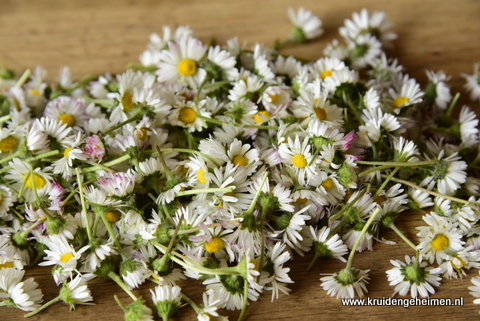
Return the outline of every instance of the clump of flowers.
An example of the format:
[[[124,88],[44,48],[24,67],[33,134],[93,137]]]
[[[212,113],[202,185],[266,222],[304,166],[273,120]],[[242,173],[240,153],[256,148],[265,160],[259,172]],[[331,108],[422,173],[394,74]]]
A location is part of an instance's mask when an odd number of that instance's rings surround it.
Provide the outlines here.
[[[149,281],[157,284],[151,296],[158,315],[165,320],[183,311],[182,300],[194,308],[199,320],[222,319],[221,309],[241,310],[241,319],[249,302],[257,300],[261,293],[270,292],[272,300],[290,292],[288,285],[293,282],[286,263],[295,255],[315,250],[315,260],[334,258],[346,263],[345,269],[321,277],[321,286],[329,295],[341,298],[361,297],[368,291],[369,269],[352,268],[355,253],[370,250],[386,229],[394,230],[413,250],[404,260],[391,260],[394,267],[386,273],[394,294],[428,297],[443,278],[462,277],[469,268],[480,268],[479,215],[479,136],[477,115],[467,106],[457,107],[458,95],[451,95],[447,76],[443,71],[427,71],[428,83],[424,89],[404,72],[401,65],[382,51],[397,37],[383,12],[360,11],[339,28],[344,44],[336,40],[324,49],[325,56],[310,62],[281,54],[282,46],[309,41],[323,34],[322,21],[311,12],[302,8],[288,11],[294,27],[288,40],[275,42],[273,49],[259,44],[247,50],[234,38],[223,46],[203,44],[189,27],[165,28],[163,37],[153,33],[147,48],[140,56],[141,65],[132,65],[124,74],[93,76],[72,83],[67,69],[62,71],[59,82],[46,81],[45,71],[39,67],[17,78],[7,70],[0,72],[0,219],[0,305],[19,308],[33,315],[59,300],[73,308],[79,304],[90,304],[94,299],[88,288],[88,281],[99,276],[117,283],[134,301],[126,305],[115,297],[127,320],[152,320],[152,310],[130,291]],[[59,296],[41,306],[43,295],[32,278],[21,282],[27,265],[51,265],[53,278],[60,287]],[[418,228],[419,240],[409,240],[394,223],[407,210],[423,210],[425,225]],[[205,284],[202,305],[198,305],[182,292],[178,282],[189,277]],[[464,74],[472,100],[479,98],[480,84],[477,64],[472,75]],[[470,290],[478,298],[479,281],[476,277]]]

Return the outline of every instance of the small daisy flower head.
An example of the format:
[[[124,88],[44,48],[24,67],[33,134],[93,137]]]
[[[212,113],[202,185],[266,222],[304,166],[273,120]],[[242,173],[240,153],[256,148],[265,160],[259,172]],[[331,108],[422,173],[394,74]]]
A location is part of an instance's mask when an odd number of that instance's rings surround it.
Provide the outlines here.
[[[337,299],[342,298],[354,298],[356,293],[360,298],[364,296],[364,292],[368,292],[366,286],[369,282],[368,272],[371,270],[361,270],[353,268],[349,269],[345,268],[339,272],[335,272],[334,274],[323,277],[320,279],[322,288],[327,292],[327,294],[333,297],[334,295]]]
[[[86,105],[84,101],[79,99],[73,99],[70,97],[65,96],[61,96],[49,102],[45,108],[44,113],[45,116],[60,122],[68,127],[73,127],[79,130],[87,120],[89,116],[86,111]]]
[[[442,70],[436,73],[427,69],[426,73],[429,81],[425,90],[425,97],[427,101],[431,104],[436,103],[434,104],[443,109],[447,109],[447,104],[451,101],[452,97],[450,89],[446,83],[450,78]]]
[[[74,279],[67,283],[64,283],[60,292],[60,296],[61,300],[70,305],[70,310],[75,310],[75,305],[79,304],[84,305],[93,305],[93,303],[87,303],[93,300],[91,293],[87,285],[86,281],[81,275],[77,275]]]
[[[118,198],[124,198],[129,196],[133,193],[135,185],[135,176],[134,171],[130,169],[126,172],[115,172],[117,173],[106,172],[101,176],[97,180],[97,186],[103,190],[109,197]]]
[[[50,167],[38,168],[33,169],[30,164],[15,157],[9,164],[11,168],[5,178],[13,182],[11,186],[19,192],[23,185],[23,193],[22,195],[25,199],[25,201],[30,203],[35,201],[36,196],[41,197],[47,194],[51,187],[52,178],[48,173],[51,169]]]
[[[168,50],[162,50],[160,56],[160,61],[157,65],[158,69],[156,72],[157,76],[157,80],[161,83],[173,84],[178,83],[185,86],[189,86],[196,89],[203,81],[208,73],[205,70],[199,66],[200,61],[206,52],[206,46],[202,44],[200,40],[192,37],[184,37],[174,42],[168,42]]]
[[[443,276],[450,279],[453,278],[457,279],[459,277],[467,276],[465,270],[469,270],[471,267],[478,269],[480,268],[480,251],[476,250],[475,252],[472,245],[464,247],[466,248],[458,252],[453,256],[447,260],[446,260],[439,266],[442,270]]]
[[[466,80],[467,81],[464,86],[465,89],[470,92],[470,97],[472,101],[476,101],[480,100],[480,63],[476,63],[474,66],[474,71],[472,75],[468,74],[462,73],[462,75]]]
[[[348,19],[345,20],[345,25],[339,29],[339,33],[344,37],[348,39],[355,40],[360,36],[365,34],[373,36],[387,46],[391,45],[391,41],[397,38],[397,35],[389,30],[393,24],[387,20],[385,12],[377,11],[370,15],[367,9],[363,8],[360,13],[355,12],[352,16],[352,20]]]
[[[78,261],[80,260],[82,253],[88,249],[88,246],[76,251],[72,245],[68,241],[66,237],[62,234],[55,235],[51,235],[47,240],[46,238],[45,245],[49,248],[44,252],[48,255],[43,262],[39,263],[40,266],[56,265],[60,266],[64,272],[68,272],[76,270]]]
[[[315,172],[315,165],[312,161],[313,156],[310,152],[311,147],[309,143],[309,137],[304,138],[302,143],[297,135],[294,140],[288,136],[288,142],[285,144],[281,144],[279,148],[279,152],[282,159],[282,163],[292,169],[297,176],[298,181],[302,185],[304,185],[306,180],[312,176]]]
[[[8,212],[9,210],[17,200],[17,194],[13,192],[11,188],[5,185],[0,185],[0,216],[3,220],[7,220],[8,215],[9,216]]]
[[[203,100],[196,106],[194,102],[190,101],[174,105],[172,110],[169,116],[169,121],[171,125],[180,126],[184,128],[188,129],[189,132],[202,131],[205,126],[205,121],[200,118],[202,117],[211,118],[211,113],[205,110],[205,101]]]
[[[402,110],[400,109],[422,102],[423,93],[420,88],[419,84],[413,79],[408,79],[408,77],[403,77],[398,87],[398,91],[391,88],[389,90],[390,99],[391,103],[390,104],[393,112],[397,114]]]
[[[435,185],[441,194],[449,195],[453,195],[456,190],[460,188],[461,184],[465,183],[467,175],[466,171],[467,167],[467,163],[463,160],[456,153],[444,158],[445,150],[441,150],[437,158],[439,161],[433,168],[426,178],[420,183],[420,186],[427,186],[427,188],[431,190]]]
[[[217,311],[219,308],[218,306],[221,301],[215,293],[208,295],[205,291],[202,296],[203,304],[201,310],[196,313],[198,313],[197,318],[198,321],[210,321],[214,319],[218,321],[228,321],[228,317],[221,316]]]
[[[431,264],[435,261],[439,264],[457,252],[463,250],[464,241],[462,241],[462,233],[457,227],[457,225],[438,215],[432,212],[433,213],[427,214],[422,218],[429,225],[417,228],[420,232],[416,235],[420,236],[420,243],[417,247],[425,258],[429,259]]]
[[[22,282],[21,281],[26,271],[13,268],[0,268],[0,296],[3,300],[2,305],[14,307],[24,311],[33,311],[38,308],[39,308],[42,301],[43,295],[42,291],[38,289],[38,285],[32,277]]]
[[[347,245],[344,245],[338,234],[334,234],[333,236],[329,237],[330,233],[330,228],[324,227],[317,231],[310,225],[310,230],[312,234],[314,241],[314,245],[316,253],[315,255],[321,257],[334,258],[338,259],[343,262],[347,262],[343,257],[348,251]]]
[[[280,291],[288,295],[290,290],[286,284],[290,283],[294,283],[288,275],[290,268],[283,267],[283,264],[290,260],[291,254],[286,249],[286,245],[280,242],[278,242],[268,249],[266,256],[266,262],[265,262],[261,272],[260,283],[266,290],[272,290],[272,300],[277,299]]]
[[[375,60],[382,52],[381,48],[382,46],[381,42],[374,36],[364,35],[359,35],[354,41],[350,41],[348,47],[347,47],[350,52],[352,63],[352,68],[356,69],[360,69],[372,64]]]
[[[157,310],[158,315],[164,320],[167,320],[173,316],[177,312],[180,307],[181,295],[181,288],[177,286],[164,285],[155,287],[153,291],[149,290],[152,294],[152,300]]]
[[[394,295],[397,293],[404,297],[409,291],[412,298],[416,298],[419,294],[423,298],[429,297],[429,294],[434,294],[435,292],[434,287],[439,287],[441,278],[439,275],[441,268],[437,268],[427,267],[427,263],[422,261],[422,255],[418,261],[416,257],[410,257],[407,255],[404,262],[397,260],[392,260],[389,262],[396,267],[386,271],[391,287],[396,285]]]
[[[19,148],[22,141],[24,135],[21,130],[16,130],[8,128],[2,128],[0,131],[0,157],[3,157],[14,152]]]
[[[97,162],[98,161],[102,160],[106,153],[106,149],[104,144],[100,137],[96,135],[91,135],[93,136],[86,137],[85,140],[86,143],[84,147],[84,154],[88,160]]]
[[[294,27],[292,31],[291,38],[293,40],[300,43],[318,37],[323,34],[322,21],[310,11],[307,10],[302,7],[300,7],[296,13],[293,8],[289,8],[288,13],[289,18]]]

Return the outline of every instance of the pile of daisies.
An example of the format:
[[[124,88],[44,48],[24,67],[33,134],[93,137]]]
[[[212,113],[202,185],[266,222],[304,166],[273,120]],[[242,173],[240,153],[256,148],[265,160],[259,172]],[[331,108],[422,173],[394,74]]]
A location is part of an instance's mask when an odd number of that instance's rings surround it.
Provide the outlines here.
[[[288,11],[293,28],[290,38],[269,48],[259,44],[249,50],[234,37],[223,46],[203,44],[188,27],[163,30],[163,36],[152,34],[147,49],[140,56],[141,65],[132,65],[124,74],[92,76],[73,83],[67,68],[62,70],[58,82],[47,81],[45,71],[40,67],[17,78],[6,68],[0,71],[0,297],[2,306],[14,307],[34,314],[60,300],[72,308],[94,301],[87,283],[96,276],[113,281],[133,299],[129,303],[116,299],[127,320],[153,320],[153,311],[132,290],[147,282],[157,283],[151,295],[157,314],[165,320],[191,305],[200,320],[223,319],[220,309],[241,310],[241,319],[249,302],[257,300],[261,293],[268,293],[273,300],[290,291],[289,260],[296,254],[315,253],[311,266],[326,258],[344,261],[346,267],[320,279],[323,290],[338,298],[362,297],[367,291],[369,272],[352,266],[355,253],[370,250],[385,230],[394,230],[412,249],[404,261],[392,260],[392,268],[386,272],[393,294],[428,297],[443,279],[463,277],[470,268],[480,268],[480,205],[477,200],[480,190],[480,164],[478,118],[469,106],[457,106],[458,95],[451,96],[446,73],[427,71],[428,83],[424,89],[404,72],[397,60],[387,58],[383,51],[397,38],[383,12],[356,12],[339,31],[343,41],[334,41],[324,49],[325,57],[310,62],[278,53],[283,46],[309,41],[323,33],[321,20],[305,9]],[[52,265],[52,276],[59,288],[59,295],[42,305],[43,295],[33,278],[23,279],[26,267]],[[423,210],[424,225],[418,228],[418,238],[409,240],[395,224],[396,217],[409,210]],[[194,302],[184,294],[178,282],[191,277],[204,283],[203,302]],[[477,64],[473,75],[464,74],[472,100],[480,100],[480,72]],[[472,295],[480,298],[480,277],[473,278]]]

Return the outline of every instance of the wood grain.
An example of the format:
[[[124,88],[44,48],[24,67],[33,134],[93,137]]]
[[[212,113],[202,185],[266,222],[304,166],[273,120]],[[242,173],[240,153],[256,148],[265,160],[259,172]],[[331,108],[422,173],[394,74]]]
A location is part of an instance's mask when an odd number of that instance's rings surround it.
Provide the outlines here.
[[[50,77],[56,77],[61,66],[69,66],[75,79],[91,74],[124,72],[127,63],[137,62],[139,54],[145,48],[150,32],[160,32],[163,25],[177,26],[188,25],[196,31],[196,36],[205,41],[213,38],[220,44],[235,36],[251,45],[257,42],[270,44],[275,39],[284,39],[291,29],[285,14],[292,2],[286,0],[242,1],[197,1],[192,0],[138,1],[114,0],[94,1],[36,1],[0,0],[0,62],[20,73],[26,68],[42,65],[48,70]],[[479,34],[480,2],[475,0],[450,1],[416,0],[391,1],[381,0],[331,0],[315,1],[295,1],[295,7],[303,6],[312,11],[324,21],[325,34],[320,40],[303,46],[286,48],[284,53],[312,59],[318,59],[327,43],[338,36],[338,28],[353,12],[365,8],[385,11],[399,36],[394,48],[387,53],[398,58],[409,74],[425,85],[425,69],[443,70],[452,76],[451,83],[453,91],[461,90],[463,82],[460,73],[472,73],[473,63],[480,60]],[[312,257],[310,253],[305,257],[296,257],[290,264],[293,283],[290,297],[282,294],[279,299],[270,304],[270,293],[264,294],[258,302],[253,302],[247,310],[248,320],[311,320],[361,318],[373,320],[425,319],[472,320],[478,318],[479,307],[474,305],[468,291],[471,276],[476,275],[477,271],[471,271],[468,278],[461,280],[444,280],[434,298],[464,298],[464,306],[438,307],[342,307],[341,302],[330,297],[320,288],[319,274],[338,271],[345,265],[334,261],[319,261],[309,273],[305,271]],[[68,306],[56,304],[30,320],[123,320],[123,313],[113,300],[114,293],[127,305],[130,301],[114,283],[97,278],[89,283],[96,306],[79,306],[75,312],[68,312]],[[401,259],[412,252],[392,232],[385,232],[383,237],[400,243],[395,246],[377,243],[373,251],[356,255],[354,262],[355,268],[370,269],[369,298],[390,297],[393,292],[386,279],[385,270],[391,268],[389,259]],[[44,291],[45,302],[56,296],[59,290],[51,279],[49,268],[34,268],[26,274],[34,277]],[[415,239],[415,226],[421,225],[421,213],[409,213],[399,218],[399,226],[410,238]],[[194,281],[182,283],[184,292],[199,304],[203,287]],[[0,308],[0,320],[20,320],[24,313],[15,309]],[[193,320],[196,316],[189,307],[183,307],[177,320]],[[149,300],[151,285],[147,284],[134,292]],[[479,106],[468,102],[467,96],[463,94],[461,101],[480,111]],[[238,312],[226,312],[235,320]]]

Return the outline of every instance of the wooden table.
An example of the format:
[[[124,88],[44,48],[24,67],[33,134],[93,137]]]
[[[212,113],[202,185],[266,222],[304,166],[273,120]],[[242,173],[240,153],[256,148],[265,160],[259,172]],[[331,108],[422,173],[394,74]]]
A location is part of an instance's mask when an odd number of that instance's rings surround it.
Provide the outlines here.
[[[214,38],[220,44],[235,36],[251,45],[256,42],[271,43],[275,39],[283,39],[289,34],[290,26],[286,16],[287,9],[293,2],[285,0],[243,1],[157,1],[95,0],[74,2],[46,0],[38,1],[0,0],[0,62],[20,73],[39,64],[47,69],[50,77],[56,77],[61,66],[69,66],[75,80],[86,75],[106,72],[119,73],[124,71],[127,63],[137,62],[151,32],[161,32],[162,25],[188,25],[196,31],[196,36],[205,41]],[[325,33],[321,39],[307,45],[287,48],[282,52],[316,60],[328,42],[339,37],[337,30],[352,13],[363,8],[386,11],[399,37],[389,55],[397,57],[408,73],[424,85],[426,81],[425,69],[443,70],[452,76],[451,83],[453,92],[460,90],[464,82],[459,74],[472,72],[473,63],[480,61],[480,2],[475,0],[449,1],[324,0],[316,1],[295,1],[294,6],[303,6],[312,11],[322,19]],[[311,253],[304,258],[296,256],[290,264],[293,283],[290,296],[282,295],[272,305],[269,293],[250,305],[246,314],[249,320],[311,320],[361,318],[372,320],[399,319],[414,319],[435,320],[445,318],[456,320],[477,319],[480,308],[474,305],[467,289],[476,271],[470,271],[469,277],[459,280],[442,280],[442,286],[432,298],[464,298],[464,306],[438,307],[380,307],[376,306],[342,307],[341,302],[330,297],[320,287],[319,274],[339,271],[345,265],[332,261],[319,261],[308,274],[305,269],[312,257]],[[130,304],[129,298],[114,284],[106,280],[97,279],[89,282],[96,306],[78,306],[77,310],[70,313],[66,305],[56,304],[30,320],[123,320],[123,313],[112,298],[116,293],[125,304]],[[370,269],[371,282],[368,295],[372,298],[390,297],[393,292],[386,279],[385,271],[391,268],[389,259],[402,259],[412,251],[393,233],[385,233],[384,238],[400,242],[395,246],[377,243],[373,252],[357,254],[354,261],[355,268]],[[44,300],[48,301],[58,294],[47,268],[35,268],[27,273],[34,277],[44,291]],[[415,227],[421,224],[421,213],[409,213],[399,218],[399,225],[409,238],[415,238]],[[202,286],[195,282],[183,282],[183,291],[200,304]],[[0,320],[20,320],[23,315],[22,311],[1,307]],[[194,320],[195,316],[192,309],[184,307],[178,320]],[[134,292],[150,300],[149,283]],[[466,94],[460,100],[480,111],[479,105],[468,102]],[[238,312],[228,312],[232,320],[237,318]]]

